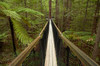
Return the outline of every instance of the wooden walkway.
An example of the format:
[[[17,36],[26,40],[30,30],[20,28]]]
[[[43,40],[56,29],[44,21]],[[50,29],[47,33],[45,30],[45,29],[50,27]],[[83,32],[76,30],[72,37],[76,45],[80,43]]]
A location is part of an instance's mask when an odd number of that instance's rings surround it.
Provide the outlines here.
[[[57,66],[57,62],[55,48],[54,39],[53,35],[53,31],[52,27],[51,20],[49,20],[49,31],[48,35],[47,46],[46,55],[45,62],[45,66]]]
[[[71,51],[71,53],[72,51],[74,55],[77,56],[77,57],[80,61],[83,65],[84,63],[84,66],[100,66],[99,64],[98,64],[87,55],[81,50],[66,38],[65,38],[61,32],[58,28],[55,23],[53,23],[51,19],[50,19],[48,23],[47,22],[43,29],[40,33],[38,37],[26,48],[25,49],[25,50],[20,53],[9,65],[10,66],[21,66],[21,65],[28,55],[29,55],[33,48],[34,48],[41,38],[42,36],[43,38],[42,34],[46,35],[44,33],[44,32],[46,29],[49,30],[48,33],[47,44],[46,42],[47,45],[45,53],[44,65],[42,66],[58,66],[57,58],[56,55],[57,57],[56,53],[57,53],[55,46],[54,37],[54,31],[53,30],[55,26],[55,29],[59,35],[59,38],[65,42],[65,46],[67,46]],[[49,29],[45,28],[48,26],[49,26]],[[66,59],[69,60],[69,58]],[[67,63],[69,64],[68,61]],[[57,37],[56,39],[58,39]]]

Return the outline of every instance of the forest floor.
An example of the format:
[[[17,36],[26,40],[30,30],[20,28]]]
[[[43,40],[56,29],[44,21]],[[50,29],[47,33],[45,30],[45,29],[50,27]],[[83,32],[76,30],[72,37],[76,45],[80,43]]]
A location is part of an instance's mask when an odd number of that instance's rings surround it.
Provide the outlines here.
[[[14,59],[14,54],[13,53],[12,46],[9,44],[6,43],[2,44],[2,45],[0,49],[0,60],[1,58],[0,62],[0,66],[4,66],[10,62]]]
[[[84,32],[80,31],[82,32],[70,31],[66,31],[62,34],[64,34],[64,36],[72,42],[79,48],[89,56],[92,58],[92,54],[94,45],[95,43],[96,35],[91,35],[91,32]],[[98,57],[96,57],[96,61],[99,65],[100,63],[100,53]]]
[[[7,65],[16,57],[13,50],[12,44],[4,43],[2,44],[0,44],[1,45],[0,48],[0,66],[6,66]],[[22,51],[25,47],[25,46],[21,48],[20,47],[20,51],[18,48],[16,52],[17,52],[18,55],[21,51],[22,53]]]

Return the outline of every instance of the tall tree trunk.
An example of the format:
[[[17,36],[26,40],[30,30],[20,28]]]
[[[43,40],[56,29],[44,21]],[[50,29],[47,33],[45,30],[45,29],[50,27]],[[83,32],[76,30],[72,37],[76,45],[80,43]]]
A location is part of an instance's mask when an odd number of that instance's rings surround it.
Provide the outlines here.
[[[87,10],[88,12],[88,6],[89,0],[87,0],[85,12],[85,14],[83,22],[85,22],[86,24],[87,18],[87,13],[88,15]]]
[[[9,20],[10,26],[12,39],[13,45],[13,50],[15,54],[16,55],[17,55],[16,50],[15,40],[14,31],[13,25],[10,17],[8,18]]]
[[[96,5],[95,13],[94,18],[92,31],[92,35],[95,34],[96,34],[96,30],[99,19],[99,13],[100,5],[100,1],[98,0],[97,0]]]
[[[93,55],[93,59],[96,60],[96,56],[97,58],[100,53],[100,46],[99,48],[100,40],[100,21],[98,27],[96,38],[96,39],[93,52],[92,55]]]
[[[24,0],[24,5],[26,9],[27,7],[27,0]],[[26,12],[25,15],[26,19],[28,15],[27,14]]]
[[[56,8],[55,6],[56,10],[55,20],[57,21],[55,21],[58,27],[59,28],[60,28],[59,21],[59,4],[58,0],[56,0]]]
[[[42,14],[43,12],[43,7],[42,0],[40,0],[41,12]],[[41,16],[41,19],[43,19],[43,16]]]
[[[68,0],[68,10],[67,15],[68,13],[67,18],[67,27],[68,25],[67,30],[70,29],[71,19],[71,10],[72,4],[72,0]]]
[[[87,22],[86,24],[87,21],[87,17],[88,13],[86,12],[88,12],[88,8],[89,0],[87,0],[85,9],[85,13],[83,14],[85,14],[83,18],[82,24],[85,26],[82,27],[82,31],[85,31],[84,27],[86,27]]]
[[[63,16],[63,26],[62,31],[63,33],[66,29],[66,25],[67,17],[65,16],[67,13],[68,3],[67,5],[68,1],[67,0],[63,0],[63,5],[64,9]]]
[[[49,19],[51,19],[51,11],[52,9],[51,10],[52,6],[52,2],[51,4],[52,0],[49,0]]]
[[[63,31],[62,29],[63,33],[65,30],[70,28],[70,24],[71,18],[70,14],[71,10],[71,4],[72,6],[71,0],[64,0],[64,6],[66,9],[64,11],[63,22],[64,22],[63,25]]]

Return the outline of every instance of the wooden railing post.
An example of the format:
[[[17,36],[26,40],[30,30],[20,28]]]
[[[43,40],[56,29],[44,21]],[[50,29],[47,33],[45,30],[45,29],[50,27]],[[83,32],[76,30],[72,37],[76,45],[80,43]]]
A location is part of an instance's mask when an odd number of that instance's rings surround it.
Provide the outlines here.
[[[69,66],[69,61],[70,49],[69,47],[66,48],[67,52],[67,65],[65,66]]]

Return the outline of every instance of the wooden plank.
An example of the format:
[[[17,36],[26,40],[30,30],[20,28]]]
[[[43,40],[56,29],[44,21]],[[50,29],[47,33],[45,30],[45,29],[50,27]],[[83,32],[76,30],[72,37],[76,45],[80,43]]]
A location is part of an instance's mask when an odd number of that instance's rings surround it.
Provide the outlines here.
[[[47,43],[46,55],[45,62],[45,66],[57,66],[57,63],[56,54],[54,42],[53,31],[52,27],[51,20],[49,20],[49,31]]]
[[[66,38],[65,38],[61,32],[58,28],[54,22],[54,24],[58,32],[60,37],[61,37],[62,41],[63,39],[65,43],[76,56],[80,59],[83,64],[84,62],[84,65],[89,66],[100,66],[99,64],[98,64],[87,55],[81,50],[71,42]]]

